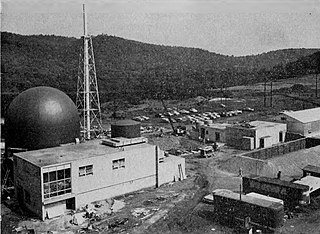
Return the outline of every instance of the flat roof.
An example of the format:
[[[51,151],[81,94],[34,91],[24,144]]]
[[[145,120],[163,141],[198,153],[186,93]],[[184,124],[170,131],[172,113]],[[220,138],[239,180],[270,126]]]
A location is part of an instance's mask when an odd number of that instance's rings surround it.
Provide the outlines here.
[[[263,199],[273,202],[277,202],[283,204],[284,204],[284,201],[280,199],[264,195],[257,193],[252,192],[245,195],[250,196]]]
[[[65,163],[87,158],[99,156],[104,156],[120,152],[137,150],[143,148],[154,147],[156,146],[146,143],[132,145],[119,148],[112,147],[101,144],[101,140],[93,140],[78,144],[64,145],[62,146],[24,152],[13,154],[18,157],[27,161],[35,165],[40,167],[44,167],[50,165]]]
[[[312,191],[316,190],[320,188],[320,178],[318,177],[311,176],[307,176],[302,178],[301,179],[294,182],[294,183],[298,184],[305,185],[309,186]]]
[[[309,189],[309,187],[305,185],[294,183],[287,181],[281,180],[276,178],[272,178],[260,176],[254,175],[250,175],[246,176],[243,176],[243,179],[246,178],[255,180],[261,182],[263,182],[276,185],[282,186],[289,187],[297,189],[302,189],[300,190],[308,191]]]
[[[287,111],[283,112],[283,114],[288,116],[299,121],[300,122],[305,123],[317,121],[320,121],[320,107],[316,108],[308,109],[297,111]]]
[[[284,123],[271,122],[263,121],[251,121],[251,122],[240,124],[236,124],[231,126],[234,127],[245,129],[257,129],[271,127],[278,126],[283,125],[281,126],[286,126],[286,124]]]
[[[268,200],[251,196],[241,194],[241,199],[243,201],[247,203],[253,204],[265,207],[273,208],[275,209],[282,208],[283,206],[281,203]],[[224,197],[235,200],[239,200],[240,202],[240,194],[230,191],[220,189],[222,190],[215,191],[217,190],[213,191],[213,197],[218,196]]]
[[[301,170],[308,171],[318,173],[320,174],[320,167],[318,166],[312,165],[308,165],[306,166]]]
[[[210,124],[207,124],[200,127],[203,127],[216,129],[220,129],[222,130],[226,129],[227,126],[231,126],[231,124],[227,123],[214,123]]]

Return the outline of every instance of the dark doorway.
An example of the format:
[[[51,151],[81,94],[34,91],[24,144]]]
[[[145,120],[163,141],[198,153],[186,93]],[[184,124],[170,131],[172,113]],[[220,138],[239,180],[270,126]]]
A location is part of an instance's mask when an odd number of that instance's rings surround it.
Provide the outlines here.
[[[283,142],[283,132],[279,132],[279,142]]]
[[[219,132],[215,132],[215,140],[219,142],[220,140],[220,133]]]
[[[75,210],[75,198],[73,197],[74,198],[70,198],[66,200],[66,208],[71,210]]]
[[[205,129],[203,128],[201,128],[201,138],[204,139],[205,137]]]
[[[260,138],[260,148],[264,148],[264,138]]]

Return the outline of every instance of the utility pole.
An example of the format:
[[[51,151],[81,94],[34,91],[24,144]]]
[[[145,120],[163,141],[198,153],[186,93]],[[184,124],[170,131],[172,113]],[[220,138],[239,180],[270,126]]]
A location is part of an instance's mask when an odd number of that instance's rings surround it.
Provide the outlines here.
[[[101,113],[97,81],[96,74],[92,40],[91,36],[87,32],[87,18],[85,10],[85,4],[83,4],[83,28],[84,32],[83,39],[83,47],[80,51],[78,79],[77,88],[77,97],[76,102],[78,110],[80,113],[80,120],[82,136],[88,140],[96,136],[96,131],[102,132],[101,119]]]
[[[271,79],[270,88],[271,88],[270,91],[270,107],[274,106],[273,105],[273,94],[272,85],[272,81]]]
[[[266,90],[267,82],[265,77],[264,84],[264,107],[266,107]]]
[[[317,73],[315,74],[316,82],[316,99],[318,96],[318,82]]]

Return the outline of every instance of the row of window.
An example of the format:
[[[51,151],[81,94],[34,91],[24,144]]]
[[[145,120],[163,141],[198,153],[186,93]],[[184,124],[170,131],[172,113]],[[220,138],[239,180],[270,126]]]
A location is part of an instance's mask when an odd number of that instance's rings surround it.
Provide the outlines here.
[[[43,173],[43,181],[44,199],[57,196],[62,195],[67,193],[71,193],[71,169],[69,168],[65,168],[67,169],[63,169],[46,172]],[[79,177],[93,175],[93,165],[87,165],[85,166],[79,167]],[[118,169],[125,168],[125,159],[123,158],[121,159],[113,160],[112,163],[112,169],[114,170]]]
[[[43,182],[44,198],[48,198],[57,196],[62,195],[67,193],[71,193],[71,169],[69,168],[64,168],[66,169],[62,169],[43,173],[43,178],[44,184]]]

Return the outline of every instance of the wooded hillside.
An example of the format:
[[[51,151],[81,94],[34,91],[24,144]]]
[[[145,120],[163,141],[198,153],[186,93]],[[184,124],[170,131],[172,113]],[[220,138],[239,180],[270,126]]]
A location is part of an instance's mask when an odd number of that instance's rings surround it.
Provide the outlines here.
[[[148,44],[107,35],[98,35],[93,38],[94,51],[99,88],[102,102],[122,98],[132,101],[136,101],[142,98],[156,98],[160,95],[166,98],[183,98],[201,95],[205,95],[205,90],[227,86],[231,86],[263,81],[265,79],[281,79],[313,73],[319,73],[320,49],[284,49],[256,55],[236,57],[218,54],[201,49],[165,46]],[[25,36],[11,33],[3,32],[1,38],[1,54],[2,92],[18,93],[31,87],[43,85],[55,87],[73,96],[76,90],[79,54],[83,39],[70,38],[51,35],[41,35]]]

